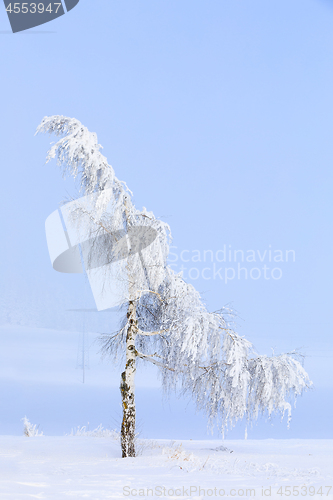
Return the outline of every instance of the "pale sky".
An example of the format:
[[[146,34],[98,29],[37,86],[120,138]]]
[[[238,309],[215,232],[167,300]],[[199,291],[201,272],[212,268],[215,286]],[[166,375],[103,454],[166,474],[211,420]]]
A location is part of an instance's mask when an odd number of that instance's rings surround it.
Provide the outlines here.
[[[61,114],[78,119],[97,135],[117,176],[130,186],[137,207],[147,207],[170,224],[173,236],[172,261],[201,293],[210,311],[230,303],[237,310],[239,330],[262,353],[281,352],[301,348],[305,355],[305,366],[319,391],[332,392],[332,267],[333,61],[333,3],[325,0],[220,1],[177,0],[100,0],[94,3],[83,0],[70,13],[40,28],[12,35],[4,7],[0,7],[1,120],[0,125],[2,178],[0,204],[2,227],[0,302],[12,304],[11,321],[15,322],[16,311],[22,325],[75,329],[82,325],[66,309],[93,306],[92,297],[84,297],[82,276],[57,274],[51,267],[45,240],[44,222],[66,195],[74,193],[72,183],[64,182],[54,162],[44,166],[48,145],[54,138],[33,135],[44,115]],[[332,409],[318,395],[317,413],[306,416],[308,422]],[[105,313],[102,326],[112,328],[117,317]],[[223,263],[223,251],[232,251],[230,259]],[[233,250],[240,250],[237,262],[233,258]],[[95,320],[86,320],[93,331]],[[327,438],[333,436],[327,424]]]

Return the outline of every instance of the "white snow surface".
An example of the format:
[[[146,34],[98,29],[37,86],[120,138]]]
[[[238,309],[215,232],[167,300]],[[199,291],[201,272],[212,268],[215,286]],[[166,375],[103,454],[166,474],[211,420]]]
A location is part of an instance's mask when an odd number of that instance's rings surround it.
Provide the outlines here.
[[[196,499],[209,497],[254,498],[285,498],[276,492],[290,488],[293,497],[333,498],[333,440],[237,440],[195,441],[139,440],[138,447],[140,455],[136,458],[121,459],[119,444],[113,435],[101,437],[68,435],[63,437],[42,436],[34,437],[0,436],[0,456],[1,464],[0,499],[91,499],[95,500],[137,498],[186,498]]]

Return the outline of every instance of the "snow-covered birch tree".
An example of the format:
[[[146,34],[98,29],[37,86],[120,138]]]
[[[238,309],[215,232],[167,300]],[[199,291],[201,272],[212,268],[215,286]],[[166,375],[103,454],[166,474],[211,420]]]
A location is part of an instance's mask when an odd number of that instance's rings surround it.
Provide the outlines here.
[[[249,341],[235,332],[227,309],[209,313],[198,292],[167,265],[170,237],[170,227],[144,208],[139,211],[132,202],[131,193],[124,182],[118,180],[113,169],[101,153],[96,134],[92,133],[77,120],[61,116],[44,117],[36,132],[52,133],[61,138],[48,151],[47,161],[56,158],[64,174],[70,174],[79,181],[83,195],[94,195],[93,202],[89,209],[79,206],[73,215],[78,223],[88,217],[93,226],[90,235],[92,242],[87,253],[88,267],[96,267],[96,262],[110,263],[124,260],[127,294],[122,309],[124,313],[122,322],[117,332],[105,334],[102,340],[104,352],[116,359],[124,359],[125,366],[120,383],[123,413],[121,432],[122,457],[135,457],[135,375],[137,361],[154,364],[160,372],[163,389],[193,397],[198,408],[206,413],[211,427],[216,423],[223,432],[241,419],[255,420],[260,413],[288,415],[289,424],[293,400],[312,384],[294,352],[271,357],[258,355]],[[103,276],[105,287],[109,278],[106,272]]]

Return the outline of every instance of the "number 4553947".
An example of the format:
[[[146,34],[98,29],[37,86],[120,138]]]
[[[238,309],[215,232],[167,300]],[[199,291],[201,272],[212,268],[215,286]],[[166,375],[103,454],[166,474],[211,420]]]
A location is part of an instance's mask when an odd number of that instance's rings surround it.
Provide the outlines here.
[[[38,13],[43,14],[41,13],[47,12],[51,14],[53,12],[57,13],[62,4],[60,3],[50,3],[47,7],[42,3],[31,3],[26,2],[22,3],[11,3],[7,6],[6,11],[10,13]]]

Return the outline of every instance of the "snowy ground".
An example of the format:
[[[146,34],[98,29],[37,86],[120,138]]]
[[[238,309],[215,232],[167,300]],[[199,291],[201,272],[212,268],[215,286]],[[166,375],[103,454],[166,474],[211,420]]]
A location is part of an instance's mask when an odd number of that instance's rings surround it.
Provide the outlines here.
[[[248,430],[249,438],[261,438],[257,440],[231,440],[244,436],[244,426],[229,433],[227,441],[207,439],[206,419],[195,412],[193,406],[182,400],[163,401],[155,371],[137,370],[137,407],[138,429],[143,437],[189,438],[183,441],[157,440],[142,440],[139,444],[140,457],[133,459],[121,459],[119,443],[110,437],[63,436],[74,426],[90,424],[90,429],[102,422],[105,427],[119,427],[121,418],[119,387],[119,372],[109,363],[101,361],[92,335],[87,335],[89,366],[84,384],[77,359],[80,352],[80,333],[6,326],[0,328],[0,390],[2,401],[0,408],[0,462],[0,500],[63,499],[89,499],[93,500],[137,498],[170,498],[195,499],[213,497],[246,498],[250,497],[280,499],[289,496],[303,498],[333,498],[333,439],[260,439],[266,437],[285,438],[332,438],[333,404],[331,385],[321,386],[324,375],[317,381],[319,387],[300,398],[294,411],[290,430],[278,418],[270,422],[262,422]],[[29,438],[22,436],[24,414],[47,435]],[[217,450],[223,445],[234,452]]]
[[[260,440],[188,441],[143,440],[139,444],[140,456],[134,459],[121,459],[118,441],[110,438],[76,436],[54,437],[34,437],[0,436],[0,469],[1,473],[0,490],[0,500],[13,499],[88,499],[92,500],[138,498],[189,498],[194,499],[210,497],[246,498],[251,497],[280,499],[288,496],[308,498],[333,498],[333,440]]]

